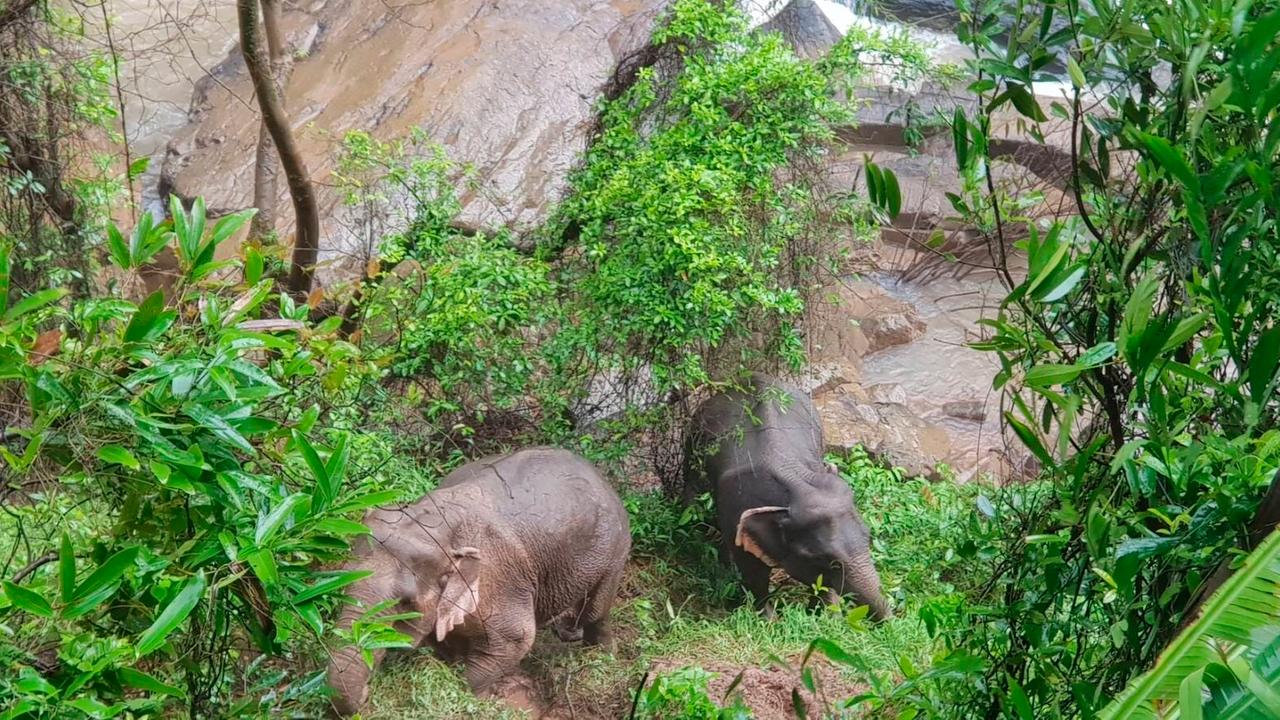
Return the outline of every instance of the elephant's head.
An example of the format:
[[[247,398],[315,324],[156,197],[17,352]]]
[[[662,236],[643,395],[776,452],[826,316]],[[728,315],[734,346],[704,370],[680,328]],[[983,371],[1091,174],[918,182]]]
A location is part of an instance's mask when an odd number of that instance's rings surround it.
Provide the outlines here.
[[[394,532],[370,522],[373,534],[361,555],[349,568],[373,571],[372,575],[354,584],[348,593],[352,601],[343,611],[338,627],[348,630],[372,607],[387,600],[396,600],[399,604],[386,612],[418,611],[423,617],[396,623],[396,629],[409,635],[415,644],[426,638],[444,639],[479,608],[482,595],[481,578],[482,553],[473,546],[454,546],[442,533],[412,532],[397,522]],[[342,718],[352,715],[367,702],[370,669],[356,646],[347,646],[334,651],[328,670],[328,682],[334,693],[332,704],[336,714]],[[380,663],[385,651],[374,651],[375,664]]]
[[[780,567],[796,580],[813,585],[821,576],[823,585],[840,594],[851,594],[858,603],[867,605],[871,619],[882,620],[891,616],[890,606],[882,593],[880,578],[870,555],[870,533],[859,513],[847,484],[829,465],[808,482],[789,484],[796,489],[788,506],[764,506],[747,509],[740,516],[734,543],[772,567]]]

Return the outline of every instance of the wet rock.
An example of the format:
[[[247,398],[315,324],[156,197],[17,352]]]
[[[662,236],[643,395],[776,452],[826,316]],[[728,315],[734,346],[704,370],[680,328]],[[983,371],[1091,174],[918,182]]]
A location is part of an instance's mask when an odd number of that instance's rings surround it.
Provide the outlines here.
[[[868,354],[877,352],[886,348],[909,343],[923,336],[927,326],[912,307],[907,306],[893,311],[883,311],[861,321],[861,328],[868,341]]]
[[[908,303],[893,299],[875,285],[840,283],[819,294],[815,319],[809,328],[810,358],[814,363],[833,362],[849,363],[887,348],[911,342],[923,335],[926,325],[914,308]]]
[[[354,129],[367,130],[380,139],[401,137],[422,126],[457,161],[475,166],[477,187],[464,190],[461,222],[477,227],[509,227],[519,231],[537,225],[564,191],[568,174],[585,148],[595,118],[594,105],[619,61],[644,45],[664,0],[506,0],[500,3],[439,0],[429,3],[332,2],[286,13],[285,30],[299,42],[310,42],[310,53],[297,61],[287,89],[288,107],[305,160],[319,191],[323,224],[322,263],[337,264],[325,274],[331,277],[346,265],[357,266],[365,251],[363,218],[339,211],[340,193],[329,184],[333,155],[342,133]],[[171,141],[164,168],[165,186],[184,198],[204,194],[210,207],[237,209],[250,204],[258,114],[237,49],[217,71],[192,104],[191,123]],[[277,230],[286,238],[292,229],[292,213],[282,212]],[[282,209],[290,207],[281,182]]]
[[[877,388],[873,393],[853,385],[844,385],[813,399],[822,422],[828,451],[843,452],[860,445],[874,457],[889,465],[902,468],[910,475],[936,480],[942,477],[936,465],[946,461],[951,451],[951,443],[947,433],[916,416],[906,405],[899,402],[880,402],[875,397],[892,397],[892,390]]]
[[[778,31],[800,56],[812,58],[824,55],[844,35],[813,0],[793,0],[761,27],[762,31]]]
[[[986,403],[978,400],[964,400],[944,403],[942,407],[943,413],[950,417],[981,423],[987,418]]]
[[[817,395],[828,392],[839,386],[857,382],[860,376],[860,370],[853,360],[811,363],[798,377],[790,378],[794,385],[803,392],[813,395]]]

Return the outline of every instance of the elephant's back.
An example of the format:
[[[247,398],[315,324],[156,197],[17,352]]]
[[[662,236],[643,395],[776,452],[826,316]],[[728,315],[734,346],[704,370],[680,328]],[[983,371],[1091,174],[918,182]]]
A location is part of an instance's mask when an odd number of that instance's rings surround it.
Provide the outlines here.
[[[629,519],[617,493],[588,461],[564,449],[537,447],[484,459],[459,469],[445,481],[455,485],[472,484],[482,487],[496,522],[502,524],[504,533],[520,544],[530,565],[528,570],[536,585],[534,589],[537,619],[542,623],[575,605],[624,564],[630,549]]]
[[[822,427],[811,399],[796,388],[782,381],[760,374],[752,374],[744,387],[723,392],[707,400],[694,414],[691,424],[692,431],[703,447],[715,443],[720,465],[737,466],[739,456],[751,456],[758,462],[760,458],[783,460],[799,456],[804,461],[812,461],[811,456],[820,458],[823,447]]]
[[[604,535],[625,535],[629,540],[629,527],[626,512],[617,494],[591,463],[570,451],[552,447],[533,447],[502,455],[489,456],[460,467],[439,483],[442,488],[468,486],[478,487],[486,497],[490,511],[503,520],[527,542],[571,544],[575,534],[587,533],[600,540],[613,538],[597,537]]]

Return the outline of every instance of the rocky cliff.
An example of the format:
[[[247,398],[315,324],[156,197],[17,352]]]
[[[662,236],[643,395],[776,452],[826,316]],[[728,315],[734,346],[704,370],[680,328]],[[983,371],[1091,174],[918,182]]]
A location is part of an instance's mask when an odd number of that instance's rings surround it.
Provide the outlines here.
[[[568,172],[586,146],[596,102],[619,60],[645,44],[663,0],[438,0],[428,3],[394,3],[317,0],[300,4],[286,14],[285,26],[297,59],[287,90],[288,109],[312,176],[321,188],[323,256],[331,278],[344,258],[361,256],[364,241],[333,211],[340,198],[327,184],[335,144],[346,130],[361,129],[385,139],[404,136],[414,127],[424,128],[459,162],[472,164],[478,172],[479,186],[464,195],[463,223],[478,226],[507,226],[520,231],[536,225],[563,192]],[[249,206],[252,197],[254,150],[258,131],[256,106],[238,49],[201,84],[192,105],[190,123],[170,141],[163,168],[162,188],[183,197],[203,195],[212,209],[227,211]],[[288,236],[293,218],[282,212],[280,231]]]

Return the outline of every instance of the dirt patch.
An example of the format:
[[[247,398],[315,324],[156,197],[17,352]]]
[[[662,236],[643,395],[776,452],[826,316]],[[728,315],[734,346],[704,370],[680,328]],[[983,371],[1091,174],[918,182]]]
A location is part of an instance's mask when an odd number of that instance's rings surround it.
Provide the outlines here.
[[[649,683],[659,674],[668,673],[690,664],[697,664],[715,676],[709,682],[708,696],[725,706],[733,695],[740,696],[756,720],[793,720],[799,717],[795,710],[793,695],[798,695],[809,717],[822,717],[840,701],[866,691],[866,685],[847,678],[839,669],[825,661],[811,660],[810,667],[816,692],[809,691],[801,681],[798,657],[790,659],[791,667],[741,667],[723,663],[701,663],[663,659],[650,665]],[[526,671],[504,680],[495,692],[510,707],[524,711],[532,720],[604,720],[627,717],[635,688],[616,688],[602,696],[545,686],[546,679],[538,679]]]
[[[709,696],[722,704],[726,704],[730,692],[740,695],[756,720],[791,720],[799,717],[794,708],[793,694],[798,696],[809,717],[821,717],[837,702],[865,691],[867,686],[847,678],[839,669],[824,660],[812,659],[809,664],[816,692],[810,692],[801,681],[800,657],[789,659],[790,667],[741,667],[720,663],[698,663],[702,668],[715,675],[709,683]],[[651,676],[671,671],[692,663],[660,660],[652,664]]]

